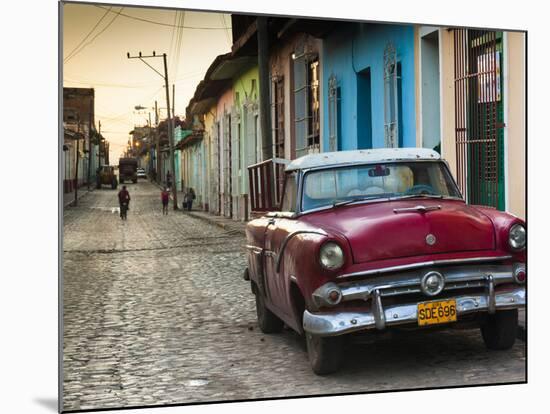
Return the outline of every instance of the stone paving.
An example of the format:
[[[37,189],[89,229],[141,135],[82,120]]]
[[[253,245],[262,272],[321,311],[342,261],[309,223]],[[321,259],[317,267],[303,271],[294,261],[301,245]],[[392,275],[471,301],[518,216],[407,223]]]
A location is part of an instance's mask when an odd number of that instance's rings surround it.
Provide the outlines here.
[[[122,222],[118,216],[116,192],[108,189],[96,190],[81,199],[78,206],[66,209],[64,215],[64,307],[63,410],[70,410],[235,400],[403,389],[525,381],[525,344],[519,340],[511,351],[490,352],[485,349],[478,331],[442,331],[382,336],[379,340],[348,346],[344,368],[333,376],[319,377],[313,374],[308,364],[304,341],[290,330],[274,335],[263,335],[257,327],[253,294],[241,275],[245,265],[244,238],[240,232],[228,231],[185,213],[172,210],[163,217],[158,187],[146,181],[128,186],[132,198],[127,222]]]

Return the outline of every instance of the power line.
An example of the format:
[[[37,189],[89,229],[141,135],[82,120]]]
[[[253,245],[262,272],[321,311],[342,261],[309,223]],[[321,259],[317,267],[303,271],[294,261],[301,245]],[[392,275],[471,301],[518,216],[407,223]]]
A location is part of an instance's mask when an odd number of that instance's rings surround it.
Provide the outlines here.
[[[107,15],[112,8],[113,7],[109,7],[109,8],[98,21],[95,25],[90,31],[81,41],[67,56],[64,60],[64,62],[83,44],[98,26],[101,22]]]
[[[86,79],[76,80],[66,77],[64,77],[64,82],[74,83],[96,87],[112,87],[129,88],[140,89],[144,87],[158,84],[157,81],[142,82],[132,83],[111,83],[103,81],[89,80]],[[203,70],[196,70],[198,71],[189,72],[178,78],[173,81],[176,82],[189,79],[197,76],[203,74]]]
[[[122,13],[120,13],[121,16],[135,20],[168,27],[180,27],[184,29],[199,30],[226,30],[229,28],[221,27],[208,27],[186,26],[175,26],[172,24],[164,23],[150,20],[129,15]],[[96,5],[94,6],[102,9],[106,9],[106,7]],[[114,14],[115,12],[110,11]]]
[[[124,7],[123,7],[118,11],[120,12],[112,12],[116,14],[110,22],[97,34],[88,42],[82,46],[79,50],[65,60],[64,59],[64,63],[66,63],[79,53],[87,46],[91,44],[97,37],[107,30],[120,14]]]
[[[174,24],[171,33],[171,38],[169,50],[169,51],[171,57],[174,53],[174,39],[176,30],[176,24],[178,16],[179,11],[176,11],[174,15]],[[173,59],[170,64],[170,73],[173,74],[174,63]]]
[[[223,14],[219,14],[220,18],[224,27],[226,30],[225,32],[230,48],[232,44],[229,32],[229,30],[227,30],[227,28],[224,15]]]

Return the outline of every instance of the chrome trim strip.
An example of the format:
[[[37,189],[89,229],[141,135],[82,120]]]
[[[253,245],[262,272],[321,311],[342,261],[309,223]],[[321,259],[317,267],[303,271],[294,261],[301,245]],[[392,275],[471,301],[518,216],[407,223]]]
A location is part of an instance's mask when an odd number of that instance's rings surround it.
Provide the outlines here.
[[[494,314],[496,310],[495,288],[495,286],[494,279],[492,275],[488,275],[487,278],[488,287],[487,288],[488,292],[487,297],[487,301],[488,311],[490,314]]]
[[[306,310],[303,316],[303,326],[304,330],[314,335],[323,336],[334,336],[364,330],[377,328],[374,312],[351,312],[319,313],[311,313]],[[384,310],[385,326],[393,326],[417,322],[417,303],[389,306]],[[525,287],[523,286],[510,291],[495,294],[495,310],[512,309],[525,307]],[[457,309],[457,316],[480,311],[487,311],[489,306],[486,295],[468,295],[456,297]]]
[[[264,250],[261,248],[256,246],[250,245],[245,245],[245,248],[252,251],[256,253],[260,253]]]
[[[429,206],[417,205],[419,206],[404,208],[397,208],[392,210],[395,214],[407,212],[417,212],[423,214],[430,211],[439,210],[441,209],[441,205]]]
[[[425,272],[420,271],[411,274],[391,275],[379,277],[375,277],[360,281],[354,281],[339,283],[338,285],[342,293],[342,301],[361,300],[368,300],[373,294],[374,290],[379,290],[380,296],[383,297],[412,293],[421,293],[420,285]],[[443,275],[445,283],[444,292],[455,289],[480,287],[487,286],[488,275],[491,275],[494,286],[509,283],[516,283],[513,273],[514,265],[504,265],[464,266],[454,267],[438,271]]]
[[[361,276],[365,276],[390,272],[397,272],[431,266],[439,266],[443,265],[467,263],[484,262],[512,259],[512,255],[506,255],[504,256],[480,257],[475,258],[459,259],[437,260],[404,265],[395,266],[370,270],[340,275],[335,278],[338,279],[343,279]]]
[[[379,291],[378,289],[374,291],[373,312],[374,317],[375,321],[375,325],[376,329],[381,330],[385,329],[386,323],[384,308],[383,308]]]

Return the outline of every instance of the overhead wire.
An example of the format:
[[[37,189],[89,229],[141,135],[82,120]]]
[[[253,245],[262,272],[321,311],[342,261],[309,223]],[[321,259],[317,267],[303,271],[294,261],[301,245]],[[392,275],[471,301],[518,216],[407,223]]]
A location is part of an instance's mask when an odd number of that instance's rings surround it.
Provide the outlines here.
[[[177,30],[177,20],[179,12],[177,9],[174,15],[174,22],[172,30],[170,44],[169,50],[169,54],[170,58],[173,54],[174,48],[175,35]],[[170,74],[172,74],[173,73],[174,61],[172,60],[170,61],[169,70]]]
[[[88,33],[74,49],[64,58],[64,62],[82,45],[95,30],[98,27],[101,22],[107,15],[112,8],[112,5],[103,15],[97,22],[94,26]]]
[[[158,85],[158,81],[139,82],[131,83],[115,83],[102,81],[83,79],[77,80],[67,77],[63,78],[64,83],[75,83],[85,85],[89,85],[92,87],[110,87],[131,88],[140,89],[146,86]],[[182,76],[174,80],[176,82],[184,80],[195,77],[198,75],[204,74],[202,70],[197,70],[195,71],[186,73]]]
[[[116,14],[110,22],[97,34],[88,42],[85,44],[71,56],[64,60],[64,63],[68,63],[72,58],[78,54],[89,45],[99,36],[108,29],[117,18],[120,14],[120,12],[125,8],[123,7],[122,6],[119,12],[115,12]]]
[[[226,36],[228,41],[229,46],[230,48],[232,44],[231,37],[225,21],[225,15],[223,14],[219,14],[220,18],[224,27]]]
[[[120,13],[121,16],[135,20],[163,26],[168,27],[173,27],[174,25],[167,23],[159,22],[137,17],[122,13]],[[212,27],[192,26],[180,26],[184,29],[197,30],[227,30],[227,28],[221,27]],[[96,5],[93,6],[103,9],[107,8],[102,6]],[[115,12],[110,11],[114,14]]]

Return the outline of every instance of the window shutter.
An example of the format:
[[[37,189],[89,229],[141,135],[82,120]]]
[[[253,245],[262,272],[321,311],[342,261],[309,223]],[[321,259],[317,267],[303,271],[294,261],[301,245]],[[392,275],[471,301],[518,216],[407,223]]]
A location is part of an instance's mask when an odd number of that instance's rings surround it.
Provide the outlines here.
[[[214,212],[219,213],[218,207],[219,203],[218,197],[219,191],[219,147],[219,136],[218,132],[219,128],[219,122],[214,122],[212,128],[211,137],[212,135],[211,149],[211,166],[212,170],[210,176],[211,181],[210,190],[211,188],[210,202],[211,208]]]
[[[294,54],[293,70],[294,86],[294,96],[295,102],[294,109],[296,149],[296,156],[299,157],[307,153],[307,127],[308,121],[307,117],[308,107],[307,63],[307,62],[304,52],[304,45],[302,42],[297,48]]]
[[[238,196],[240,195],[239,174],[241,168],[240,161],[240,138],[239,134],[240,116],[240,112],[236,106],[233,106],[231,116],[231,193],[233,204],[233,211],[236,215],[238,211]]]
[[[384,114],[385,122],[384,124],[385,146],[391,148],[398,147],[398,139],[399,135],[398,126],[399,109],[398,104],[397,66],[396,50],[393,44],[390,41],[387,45],[384,51]]]
[[[329,122],[329,144],[328,142],[329,151],[338,151],[338,119],[339,115],[338,110],[338,98],[339,100],[338,91],[337,80],[336,76],[332,74],[329,79],[328,91],[329,93],[329,106],[328,110]]]

